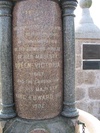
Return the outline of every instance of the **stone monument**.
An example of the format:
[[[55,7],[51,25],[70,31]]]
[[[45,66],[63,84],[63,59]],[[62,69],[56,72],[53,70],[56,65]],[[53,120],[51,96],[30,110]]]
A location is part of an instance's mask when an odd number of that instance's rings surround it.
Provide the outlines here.
[[[63,89],[62,84],[62,37],[61,14],[61,12],[58,3],[54,1],[55,2],[44,0],[31,0],[27,1],[24,1],[18,2],[14,8],[13,15],[13,44],[14,66],[14,84],[15,94],[16,108],[19,116],[23,118],[34,119],[40,119],[51,118],[58,115],[61,111],[62,107],[62,93]]]
[[[1,71],[4,74],[1,74],[2,92],[3,96],[2,101],[2,108],[0,116],[1,119],[6,121],[3,130],[4,133],[68,133],[75,133],[75,122],[78,115],[78,112],[75,106],[75,46],[74,39],[75,41],[74,32],[74,10],[77,5],[77,0],[64,0],[60,1],[54,0],[21,0],[13,2],[9,1],[4,1],[2,0],[0,4],[1,15],[0,16],[0,20],[2,23],[0,31],[1,31],[1,38],[0,47],[2,48],[0,52],[1,55],[0,64],[2,66]],[[2,63],[8,63],[7,65]],[[4,49],[1,47],[5,46]],[[8,38],[9,40],[5,39]]]

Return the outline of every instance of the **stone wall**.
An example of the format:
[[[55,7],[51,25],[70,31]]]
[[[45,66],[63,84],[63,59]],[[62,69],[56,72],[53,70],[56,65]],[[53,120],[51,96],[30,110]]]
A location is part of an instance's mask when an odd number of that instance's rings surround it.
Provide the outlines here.
[[[81,109],[90,113],[95,116],[99,119],[100,119],[100,69],[96,70],[83,70],[82,65],[82,45],[83,43],[100,44],[100,39],[96,39],[76,38],[76,99],[77,107]]]

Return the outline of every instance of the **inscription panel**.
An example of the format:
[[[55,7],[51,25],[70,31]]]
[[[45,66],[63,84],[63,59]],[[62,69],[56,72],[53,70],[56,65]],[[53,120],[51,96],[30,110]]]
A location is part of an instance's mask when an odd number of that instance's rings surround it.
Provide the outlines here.
[[[83,44],[83,59],[100,59],[100,44],[96,45],[98,44]]]
[[[90,69],[95,70],[100,69],[100,44],[83,44],[83,69],[86,70],[92,70]]]
[[[100,61],[83,61],[83,68],[84,70],[88,70],[89,68],[89,70],[92,69],[93,70],[100,69]]]
[[[51,118],[56,116],[61,112],[62,106],[62,89],[63,91],[62,84],[62,39],[61,17],[61,12],[59,6],[56,2],[44,0],[30,0],[28,1],[22,1],[17,3],[14,8],[13,17],[14,15],[13,24],[13,53],[14,57],[13,61],[14,73],[14,92],[15,96],[16,108],[18,115],[23,118],[32,119],[40,119]]]

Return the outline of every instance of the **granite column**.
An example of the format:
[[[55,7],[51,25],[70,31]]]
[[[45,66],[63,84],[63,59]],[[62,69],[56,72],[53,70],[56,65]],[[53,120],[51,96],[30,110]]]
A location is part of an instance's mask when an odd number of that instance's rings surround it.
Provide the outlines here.
[[[0,77],[2,96],[2,109],[0,113],[0,118],[2,119],[11,118],[16,116],[14,109],[13,92],[12,74],[12,46],[11,29],[11,16],[12,6],[12,2],[8,1],[2,1],[4,0],[0,1],[0,65],[1,79]]]
[[[76,108],[75,107],[75,38],[74,33],[75,35],[74,28],[74,15],[75,17],[74,13],[73,13],[77,5],[77,1],[75,0],[63,0],[61,1],[62,9],[63,25],[63,36],[64,52],[64,96],[63,109],[62,114],[63,116],[72,118],[78,116],[78,113]]]

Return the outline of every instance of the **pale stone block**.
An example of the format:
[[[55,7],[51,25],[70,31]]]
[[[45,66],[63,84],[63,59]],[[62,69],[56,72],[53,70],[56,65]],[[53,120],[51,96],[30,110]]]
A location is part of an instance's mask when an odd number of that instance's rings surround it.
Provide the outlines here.
[[[76,70],[76,79],[75,83],[76,81],[76,86],[81,85],[83,82],[84,84],[84,75],[82,71],[80,70]]]
[[[84,73],[84,80],[85,84],[94,84],[95,82],[95,76],[94,72],[90,71],[88,72],[89,71],[85,72]]]
[[[91,101],[88,106],[88,112],[92,114],[96,117],[99,118],[98,116],[100,116],[100,101],[98,101],[94,100],[96,101]]]
[[[81,49],[82,41],[79,41],[77,38],[75,41],[75,52],[76,54],[80,54],[81,56]]]
[[[100,87],[98,88],[91,87],[90,89],[89,87],[89,98],[91,99],[100,100]]]
[[[92,71],[90,71],[86,70],[88,71],[77,70],[76,73],[76,85],[86,84],[87,85],[96,83],[95,82],[96,77],[94,72]]]
[[[76,55],[76,56],[75,62],[76,68],[81,68],[82,63],[81,58],[81,56],[80,55]]]
[[[76,87],[76,100],[80,100],[84,99],[85,95],[85,93],[86,93],[84,88],[78,87]]]
[[[77,108],[78,108],[87,112],[88,112],[88,102],[86,102],[82,100],[83,101],[77,102],[76,103]]]

